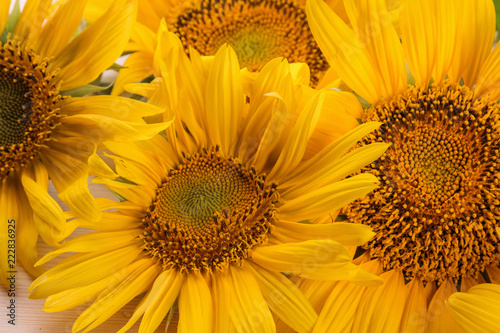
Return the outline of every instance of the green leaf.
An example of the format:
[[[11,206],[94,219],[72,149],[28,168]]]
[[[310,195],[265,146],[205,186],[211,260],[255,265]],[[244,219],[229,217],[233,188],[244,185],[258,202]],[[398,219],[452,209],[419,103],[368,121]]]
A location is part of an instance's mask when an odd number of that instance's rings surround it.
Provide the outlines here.
[[[89,84],[61,92],[62,95],[64,96],[81,97],[91,93],[102,91],[110,88],[112,84],[111,84],[107,86],[98,86],[90,84]]]
[[[120,202],[124,202],[128,200],[126,199],[117,193],[111,190],[109,191],[114,194],[119,200]]]
[[[3,43],[7,41],[7,38],[8,34],[13,32],[18,21],[21,13],[19,2],[19,0],[16,0],[12,12],[10,13],[6,23],[5,28],[2,34],[1,39]]]
[[[122,69],[127,68],[126,66],[123,66],[119,64],[115,63],[113,65],[108,68],[108,70],[113,70],[118,71]]]
[[[137,184],[123,177],[119,177],[114,180],[118,182],[134,185],[138,185]]]
[[[497,30],[499,29],[500,25],[500,0],[493,0],[495,8],[496,16],[496,24]]]
[[[83,19],[82,19],[80,24],[76,32],[74,37],[75,37],[88,27],[90,23]]]
[[[354,93],[356,97],[361,105],[363,109],[369,109],[371,106],[371,104],[360,96],[358,94]]]

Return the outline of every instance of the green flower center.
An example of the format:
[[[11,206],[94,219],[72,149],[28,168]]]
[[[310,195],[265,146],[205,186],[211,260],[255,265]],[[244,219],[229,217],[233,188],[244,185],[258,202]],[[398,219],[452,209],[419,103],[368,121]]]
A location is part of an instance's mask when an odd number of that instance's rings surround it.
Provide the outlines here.
[[[201,0],[198,6],[186,9],[183,14],[179,16],[172,30],[179,36],[187,53],[190,45],[203,55],[214,55],[221,46],[227,43],[234,48],[239,60],[241,67],[246,67],[251,71],[258,71],[270,60],[277,57],[285,57],[291,62],[303,62],[308,64],[311,70],[311,79],[313,84],[317,83],[329,66],[314,39],[309,29],[305,11],[292,0],[254,0],[250,1],[226,0]]]
[[[456,193],[460,188],[461,176],[467,174],[467,170],[471,168],[470,152],[466,142],[460,140],[464,139],[460,133],[451,133],[442,128],[436,128],[430,132],[428,127],[423,126],[415,129],[414,134],[408,141],[407,146],[408,150],[408,158],[414,172],[413,182],[418,183],[421,200],[425,201],[427,205],[437,208]]]
[[[210,152],[206,151],[199,155],[187,158],[174,170],[170,172],[167,178],[157,190],[156,198],[149,208],[143,221],[145,229],[143,236],[145,251],[150,255],[159,259],[166,268],[178,267],[182,270],[201,270],[207,272],[222,270],[231,262],[241,263],[242,259],[246,258],[249,248],[267,243],[267,235],[275,210],[274,205],[277,201],[276,187],[271,184],[266,184],[264,176],[258,176],[253,168],[248,169],[235,159],[222,157],[215,147]]]

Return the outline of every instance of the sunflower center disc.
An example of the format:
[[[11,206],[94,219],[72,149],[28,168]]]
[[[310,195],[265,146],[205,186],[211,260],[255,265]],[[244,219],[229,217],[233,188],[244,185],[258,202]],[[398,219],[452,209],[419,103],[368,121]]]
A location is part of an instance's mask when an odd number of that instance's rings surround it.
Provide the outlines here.
[[[180,38],[186,50],[191,46],[203,55],[214,55],[221,46],[226,43],[234,48],[242,68],[246,67],[251,71],[258,71],[270,60],[277,57],[285,57],[291,62],[304,62],[308,64],[311,70],[311,81],[316,84],[328,68],[328,64],[315,41],[309,29],[305,11],[293,1],[287,0],[257,0],[249,1],[227,0],[203,0],[197,7],[188,9],[183,15],[179,16],[173,30]]]
[[[371,226],[377,234],[365,247],[373,257],[382,259],[385,270],[400,268],[408,279],[419,276],[425,281],[442,281],[450,278],[456,283],[466,277],[476,278],[490,265],[500,263],[500,238],[495,229],[500,226],[500,167],[498,163],[500,144],[500,118],[497,103],[474,98],[472,91],[466,87],[446,84],[426,89],[413,87],[393,101],[379,105],[367,111],[367,121],[374,120],[384,123],[378,131],[367,137],[364,143],[382,141],[392,144],[387,153],[365,170],[375,174],[381,182],[380,187],[372,193],[350,205],[346,211],[348,218]]]
[[[215,269],[221,271],[231,262],[241,263],[250,248],[267,243],[267,235],[275,210],[274,205],[277,201],[276,187],[272,184],[266,184],[264,175],[258,176],[253,168],[249,169],[231,158],[222,157],[216,148],[185,159],[176,170],[171,171],[167,178],[157,190],[156,197],[143,220],[145,231],[142,237],[144,241],[144,250],[152,256],[158,258],[167,269],[176,267],[185,270],[211,272]]]
[[[39,149],[45,142],[51,139],[52,130],[59,124],[58,105],[61,98],[58,89],[53,83],[55,75],[47,73],[47,63],[40,60],[38,56],[30,50],[25,50],[19,45],[9,40],[4,45],[0,44],[0,180],[10,173],[24,167],[31,160],[37,157]]]
[[[25,111],[24,106],[29,104],[30,100],[26,95],[29,91],[29,86],[14,79],[7,73],[0,71],[0,78],[0,145],[5,146],[9,146],[22,142],[27,123],[22,121]]]

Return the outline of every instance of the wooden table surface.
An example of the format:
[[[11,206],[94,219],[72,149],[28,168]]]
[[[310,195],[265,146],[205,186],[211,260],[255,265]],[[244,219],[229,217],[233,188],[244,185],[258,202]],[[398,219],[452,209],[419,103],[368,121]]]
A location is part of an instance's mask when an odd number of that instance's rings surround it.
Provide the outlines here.
[[[62,333],[71,333],[72,326],[79,314],[83,312],[90,303],[76,308],[61,312],[49,313],[43,311],[44,300],[32,300],[27,298],[27,290],[33,279],[18,264],[16,273],[15,310],[15,326],[8,323],[9,317],[7,316],[9,303],[12,297],[8,297],[4,287],[0,285],[0,333],[24,333],[39,332]],[[135,307],[139,301],[139,297],[137,297],[105,322],[92,331],[106,333],[117,332],[128,320],[132,314]],[[106,197],[111,199],[115,199],[105,186],[91,183],[90,188],[95,197]],[[39,251],[41,257],[52,248],[39,240]],[[54,198],[56,198],[63,208],[64,211],[68,208],[57,198],[55,190],[51,187],[49,191]],[[61,256],[45,265],[46,269],[53,266],[65,256]],[[154,333],[165,332],[165,319],[164,321]],[[127,332],[138,332],[139,321]],[[85,230],[77,230],[70,238],[88,232]],[[173,323],[169,332],[176,332],[176,318],[174,318]]]

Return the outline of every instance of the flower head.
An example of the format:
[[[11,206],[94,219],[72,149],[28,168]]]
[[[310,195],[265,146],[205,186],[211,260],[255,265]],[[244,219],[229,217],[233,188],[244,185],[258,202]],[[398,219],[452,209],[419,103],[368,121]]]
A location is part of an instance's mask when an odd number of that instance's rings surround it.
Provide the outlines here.
[[[102,71],[108,68],[121,53],[128,40],[136,12],[136,5],[133,1],[117,0],[105,14],[80,33],[74,36],[80,24],[86,2],[70,0],[65,2],[49,15],[50,1],[28,0],[22,11],[14,10],[11,14],[0,17],[0,29],[3,33],[0,44],[0,239],[2,246],[10,241],[7,225],[8,221],[14,220],[19,261],[30,274],[37,275],[43,271],[41,267],[32,268],[37,259],[36,243],[39,234],[45,242],[54,245],[64,238],[77,226],[73,223],[67,223],[60,208],[47,192],[49,177],[59,194],[60,198],[74,210],[87,217],[97,218],[101,215],[87,188],[88,169],[87,160],[102,140],[149,137],[164,128],[166,124],[146,125],[140,117],[159,113],[161,109],[131,100],[106,96],[71,98],[71,95],[82,91],[81,87],[96,79]],[[0,280],[5,284],[7,271],[13,269],[9,264],[6,250],[0,254]],[[0,13],[9,13],[9,1],[3,1]],[[131,109],[140,109],[132,114]]]
[[[123,203],[99,200],[102,210],[117,209],[103,213],[100,221],[77,219],[75,223],[99,231],[73,239],[41,259],[41,263],[64,252],[75,251],[80,253],[65,260],[35,281],[31,288],[31,298],[48,297],[45,311],[59,311],[96,299],[75,322],[74,330],[95,328],[138,294],[147,293],[122,331],[127,330],[143,315],[139,331],[153,332],[177,301],[179,310],[179,330],[189,332],[226,332],[234,328],[245,331],[275,331],[272,311],[299,332],[310,331],[318,315],[300,292],[281,272],[312,279],[345,280],[371,285],[379,282],[351,262],[351,256],[343,245],[360,245],[373,236],[369,228],[360,224],[332,223],[338,209],[376,187],[375,176],[362,174],[348,179],[344,177],[379,157],[388,146],[383,143],[375,143],[346,154],[359,139],[377,127],[379,123],[368,123],[344,134],[338,141],[324,142],[320,150],[312,138],[321,117],[346,117],[345,104],[356,104],[354,95],[335,91],[318,92],[302,84],[304,71],[281,58],[275,59],[265,66],[253,82],[241,74],[236,54],[231,47],[224,45],[214,57],[204,58],[193,52],[188,59],[179,39],[164,28],[158,38],[165,61],[159,63],[162,75],[149,84],[128,85],[131,92],[147,95],[151,102],[177,115],[171,127],[150,140],[127,144],[106,142],[117,171],[110,170],[95,154],[90,162],[98,177],[95,181],[105,184],[124,199]]]
[[[403,1],[400,14],[401,39],[397,34],[383,1],[345,2],[353,26],[349,27],[319,0],[309,0],[307,9],[312,31],[330,64],[349,87],[367,101],[364,121],[381,121],[381,127],[362,140],[364,144],[372,142],[385,142],[392,145],[380,159],[363,170],[377,176],[381,184],[375,191],[349,205],[344,212],[351,221],[371,226],[377,235],[359,250],[360,257],[373,273],[379,274],[386,282],[384,286],[370,290],[340,284],[329,289],[331,293],[317,325],[319,331],[349,327],[362,331],[439,330],[456,326],[444,307],[443,301],[458,290],[465,291],[472,285],[483,282],[494,282],[500,271],[500,241],[496,228],[500,226],[499,205],[498,151],[500,147],[499,88],[499,74],[495,69],[500,53],[499,46],[491,51],[495,29],[494,7],[492,1]],[[340,297],[346,290],[359,296],[348,299],[353,306],[337,307]],[[374,306],[381,298],[389,301]],[[412,77],[407,78],[407,65]]]
[[[305,13],[305,1],[289,0],[216,1],[212,0],[170,0],[166,1],[144,0],[139,3],[138,22],[128,47],[133,52],[125,62],[126,68],[121,70],[113,90],[114,95],[122,93],[125,84],[138,81],[154,74],[154,66],[155,34],[159,29],[161,20],[165,20],[169,30],[173,32],[181,39],[184,50],[190,55],[192,48],[204,56],[213,56],[222,45],[229,44],[235,50],[241,67],[245,67],[252,72],[258,71],[270,60],[277,57],[284,57],[293,63],[302,62],[308,64],[311,72],[311,83],[317,85],[329,67],[310,32]],[[90,20],[107,5],[106,1],[91,1],[86,17]],[[345,12],[341,1],[327,1],[336,10]]]

